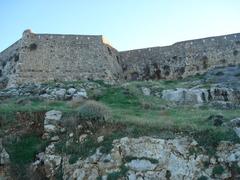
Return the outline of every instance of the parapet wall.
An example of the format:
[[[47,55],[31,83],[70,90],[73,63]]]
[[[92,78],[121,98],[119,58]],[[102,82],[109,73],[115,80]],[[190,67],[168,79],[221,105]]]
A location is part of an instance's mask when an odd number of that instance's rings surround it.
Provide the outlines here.
[[[103,43],[103,39],[102,36],[87,36],[67,35],[35,34],[27,31],[25,31],[21,40],[21,49],[18,63],[16,65],[16,72],[10,79],[9,84],[11,85],[34,82],[60,81],[89,80],[104,80],[110,83],[113,83],[121,79],[122,70],[118,62],[119,56],[117,51],[109,45]]]
[[[124,76],[126,80],[136,80],[159,79],[173,79],[182,78],[187,76],[205,72],[209,69],[218,66],[225,66],[231,64],[236,64],[240,63],[240,34],[233,34],[231,35],[221,36],[187,41],[176,43],[170,46],[162,47],[157,47],[133,50],[129,51],[120,52],[121,58],[123,60],[123,64]]]

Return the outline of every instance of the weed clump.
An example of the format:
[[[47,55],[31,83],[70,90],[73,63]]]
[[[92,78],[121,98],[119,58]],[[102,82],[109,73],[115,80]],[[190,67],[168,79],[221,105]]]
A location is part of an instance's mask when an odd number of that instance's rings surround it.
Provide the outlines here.
[[[111,114],[109,108],[103,104],[95,101],[90,100],[92,101],[86,101],[79,109],[78,113],[80,120],[84,120],[99,121],[104,121],[109,119]]]

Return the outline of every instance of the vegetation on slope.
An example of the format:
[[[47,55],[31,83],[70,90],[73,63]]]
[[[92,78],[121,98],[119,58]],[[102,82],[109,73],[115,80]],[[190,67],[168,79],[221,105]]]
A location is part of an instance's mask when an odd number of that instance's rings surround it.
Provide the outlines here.
[[[229,140],[235,142],[239,142],[239,138],[235,134],[232,129],[222,126],[216,126],[207,118],[212,115],[224,115],[224,123],[240,115],[240,109],[217,109],[206,105],[198,108],[186,105],[177,106],[163,100],[159,97],[155,96],[144,96],[140,87],[150,87],[156,92],[160,92],[164,89],[168,89],[180,87],[191,87],[196,85],[193,79],[198,81],[202,79],[202,76],[196,76],[188,79],[177,81],[160,81],[138,82],[133,82],[115,86],[104,85],[101,81],[99,89],[93,89],[88,91],[89,96],[93,103],[101,106],[104,110],[96,114],[101,116],[105,123],[99,123],[99,129],[90,129],[95,132],[80,146],[73,143],[70,148],[66,146],[66,137],[61,137],[61,142],[56,146],[59,152],[71,155],[70,162],[74,163],[80,155],[84,157],[88,156],[95,152],[97,147],[102,146],[101,152],[109,152],[112,147],[112,140],[126,136],[137,137],[146,135],[157,136],[163,138],[173,138],[179,135],[186,135],[191,136],[197,140],[200,145],[204,146],[208,153],[214,155],[215,149],[221,140]],[[21,124],[30,121],[34,124],[34,122],[43,123],[43,116],[46,111],[54,109],[62,111],[64,119],[68,120],[68,124],[71,129],[71,121],[76,128],[76,122],[79,123],[79,112],[89,113],[95,111],[93,107],[89,112],[89,108],[85,102],[75,102],[51,100],[42,100],[38,98],[26,97],[5,99],[0,102],[0,136],[7,136],[15,132],[18,136],[18,130],[20,134],[24,128]],[[10,154],[12,163],[19,165],[30,162],[34,159],[34,155],[41,150],[46,143],[40,139],[38,135],[31,131],[27,131],[28,136],[22,136],[18,141],[12,140],[7,145],[7,149]],[[104,141],[99,144],[96,140],[99,135],[104,135]],[[18,117],[20,113],[27,113],[28,115]],[[108,112],[106,119],[104,112]],[[38,112],[42,115],[35,116]],[[105,127],[104,131],[98,130]]]

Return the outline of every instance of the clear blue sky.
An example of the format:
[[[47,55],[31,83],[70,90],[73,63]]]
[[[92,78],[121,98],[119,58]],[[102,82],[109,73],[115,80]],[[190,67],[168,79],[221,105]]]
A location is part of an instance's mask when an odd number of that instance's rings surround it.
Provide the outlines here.
[[[170,45],[174,42],[210,36],[227,34],[240,32],[240,0],[37,0],[0,0],[0,52],[4,49],[20,38],[24,29],[30,29],[34,32],[38,33],[73,34],[102,34],[110,41],[113,46],[119,50],[133,49],[146,47]]]

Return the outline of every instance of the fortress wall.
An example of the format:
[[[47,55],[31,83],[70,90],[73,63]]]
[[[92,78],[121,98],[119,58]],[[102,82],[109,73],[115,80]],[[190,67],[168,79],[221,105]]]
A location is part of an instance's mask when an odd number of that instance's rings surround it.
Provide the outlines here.
[[[20,39],[9,47],[0,53],[0,88],[2,88],[6,86],[8,79],[11,75],[12,74],[14,74],[16,70],[15,71],[15,66],[19,59],[19,52],[21,48],[21,39]]]
[[[184,77],[198,73],[201,73],[205,72],[209,69],[218,66],[223,66],[233,64],[240,64],[240,34],[233,34],[231,35],[221,36],[187,41],[176,43],[170,46],[162,47],[157,47],[133,50],[129,51],[120,52],[124,74],[125,79],[130,80],[164,79],[175,79]]]
[[[176,43],[170,46],[162,47],[156,47],[119,52],[110,45],[103,36],[73,35],[34,34],[29,31],[25,31],[22,38],[4,51],[0,53],[0,88],[7,82],[9,86],[32,82],[63,81],[86,80],[103,80],[109,83],[115,83],[119,81],[130,80],[167,79],[176,79],[181,78],[198,73],[203,73],[212,68],[219,66],[226,66],[232,64],[240,64],[240,34],[235,34],[187,41]]]
[[[109,45],[103,43],[103,39],[102,36],[89,36],[67,35],[35,34],[28,31],[23,34],[22,41],[22,48],[20,54],[20,59],[17,65],[15,76],[11,78],[11,82],[8,84],[19,84],[33,82],[60,81],[69,81],[89,79],[90,80],[104,80],[110,83],[113,83],[121,79],[122,70],[118,62],[118,52]]]

